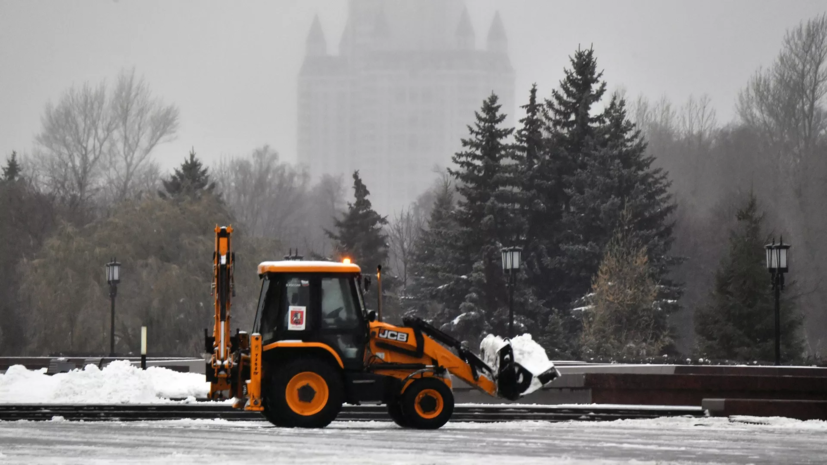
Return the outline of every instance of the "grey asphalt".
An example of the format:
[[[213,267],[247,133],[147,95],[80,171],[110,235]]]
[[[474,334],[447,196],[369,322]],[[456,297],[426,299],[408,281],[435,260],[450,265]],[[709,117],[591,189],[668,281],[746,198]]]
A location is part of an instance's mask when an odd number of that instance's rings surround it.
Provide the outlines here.
[[[0,422],[0,464],[29,463],[176,463],[247,463],[374,463],[527,464],[531,463],[578,464],[656,463],[823,464],[827,461],[827,423],[780,421],[766,425],[729,422],[726,418],[665,418],[653,420],[631,420],[612,422],[521,423],[517,422],[490,424],[451,423],[436,431],[405,430],[386,422],[335,422],[324,430],[280,429],[264,423],[190,420],[126,423],[33,422]]]

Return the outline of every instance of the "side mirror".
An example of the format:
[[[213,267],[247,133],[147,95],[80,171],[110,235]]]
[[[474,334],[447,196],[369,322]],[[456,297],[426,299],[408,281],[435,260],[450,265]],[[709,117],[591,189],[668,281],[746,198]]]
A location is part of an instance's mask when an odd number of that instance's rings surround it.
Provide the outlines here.
[[[371,310],[371,311],[368,312],[368,320],[371,322],[377,321],[376,320],[377,315],[376,312]]]
[[[364,285],[364,292],[368,292],[370,288],[371,284],[371,280],[370,276],[365,276],[363,277]]]

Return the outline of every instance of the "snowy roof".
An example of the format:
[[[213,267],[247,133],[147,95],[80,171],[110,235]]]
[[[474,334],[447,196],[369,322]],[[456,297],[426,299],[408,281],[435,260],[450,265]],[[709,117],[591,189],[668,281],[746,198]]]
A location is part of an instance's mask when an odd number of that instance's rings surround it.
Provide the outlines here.
[[[287,272],[330,272],[357,273],[361,272],[360,266],[354,264],[328,261],[310,261],[285,260],[281,261],[268,261],[260,263],[258,267],[258,273],[261,274],[272,272],[280,273]]]

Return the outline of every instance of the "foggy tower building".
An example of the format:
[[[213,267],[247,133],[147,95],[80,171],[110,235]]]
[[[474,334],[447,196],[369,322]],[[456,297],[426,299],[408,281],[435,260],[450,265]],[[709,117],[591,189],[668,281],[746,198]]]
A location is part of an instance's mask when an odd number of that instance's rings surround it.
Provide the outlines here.
[[[372,204],[383,215],[406,206],[428,187],[435,177],[434,168],[450,166],[452,154],[461,149],[460,139],[468,136],[467,126],[474,122],[474,113],[493,90],[500,98],[503,112],[508,114],[507,125],[514,125],[514,72],[509,61],[506,32],[499,14],[495,15],[486,36],[484,49],[477,49],[475,32],[462,0],[350,0],[348,7],[348,19],[340,42],[338,56],[328,53],[327,42],[318,17],[314,18],[306,40],[306,56],[298,78],[298,157],[316,179],[323,174],[344,174],[349,187],[351,173],[358,169],[370,191]]]

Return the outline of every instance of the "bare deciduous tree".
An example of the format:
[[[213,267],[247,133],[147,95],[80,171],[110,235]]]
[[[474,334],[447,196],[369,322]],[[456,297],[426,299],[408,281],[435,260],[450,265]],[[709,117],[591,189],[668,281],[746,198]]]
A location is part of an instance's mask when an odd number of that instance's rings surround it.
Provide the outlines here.
[[[387,228],[387,235],[390,247],[389,254],[390,261],[394,269],[399,276],[403,289],[403,294],[406,293],[408,281],[408,269],[411,264],[413,251],[417,240],[423,228],[424,224],[423,217],[418,214],[418,210],[414,208],[404,209],[395,215]]]
[[[148,164],[150,155],[157,145],[174,139],[179,125],[179,111],[175,105],[165,105],[162,100],[153,97],[150,89],[143,77],[137,78],[134,69],[121,71],[111,97],[110,106],[112,122],[114,127],[108,159],[108,179],[112,190],[113,200],[120,201],[131,196],[135,193],[139,178],[143,176],[142,170],[152,169]]]
[[[303,234],[298,219],[305,206],[309,177],[306,170],[279,161],[279,154],[268,146],[257,148],[249,157],[238,157],[222,161],[215,173],[215,177],[224,198],[239,221],[243,222],[251,235],[286,239]]]
[[[714,132],[717,127],[717,121],[716,112],[711,104],[711,100],[708,95],[702,95],[700,98],[690,97],[681,109],[679,115],[680,134],[686,139],[691,140],[697,143],[706,143],[710,141]]]
[[[36,137],[37,149],[35,157],[41,180],[47,189],[70,201],[73,207],[83,207],[100,187],[102,167],[114,130],[114,124],[107,105],[106,85],[102,84],[94,87],[87,83],[80,87],[72,87],[63,94],[57,105],[47,104],[42,120],[42,130]]]
[[[107,200],[117,202],[134,195],[156,176],[157,167],[152,168],[150,156],[157,145],[173,138],[178,128],[178,109],[173,105],[165,105],[160,99],[154,98],[145,80],[137,77],[134,69],[120,72],[115,87],[109,93],[104,82],[95,87],[88,83],[80,87],[72,87],[62,95],[57,105],[47,104],[42,120],[42,130],[36,137],[36,177],[45,189],[69,201],[73,208],[86,207],[95,196],[102,192]]]
[[[772,145],[781,161],[795,177],[806,171],[806,166],[802,166],[812,154],[819,138],[827,131],[827,120],[825,116],[823,106],[827,90],[827,14],[802,23],[786,34],[781,51],[772,66],[758,71],[738,97],[737,112],[745,123],[760,130],[762,134]]]

